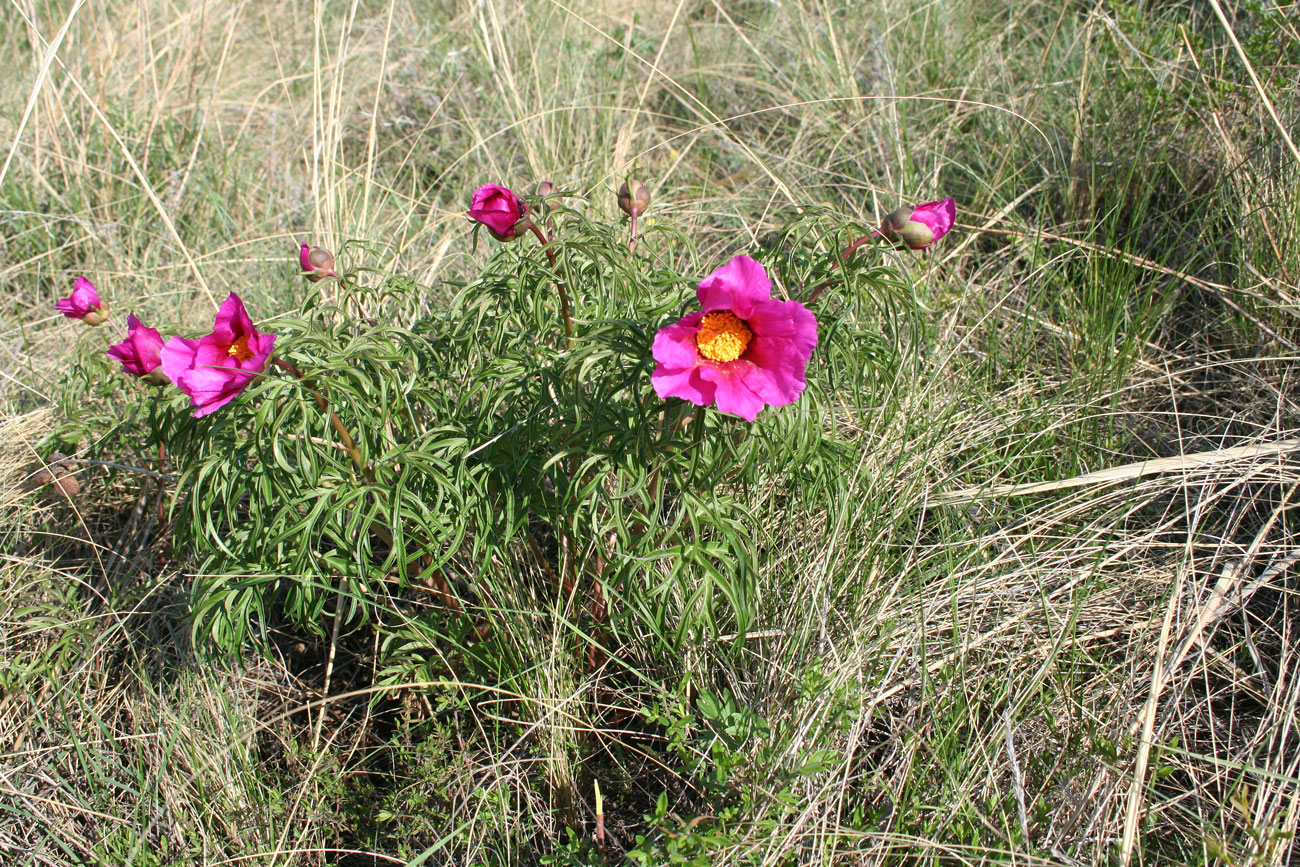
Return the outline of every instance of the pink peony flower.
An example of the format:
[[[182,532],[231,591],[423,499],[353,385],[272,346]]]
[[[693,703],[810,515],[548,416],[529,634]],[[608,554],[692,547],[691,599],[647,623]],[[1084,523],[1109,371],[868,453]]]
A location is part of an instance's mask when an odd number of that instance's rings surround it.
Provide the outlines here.
[[[212,333],[197,340],[174,337],[165,344],[161,351],[161,366],[168,378],[190,397],[196,418],[210,414],[234,399],[267,366],[277,336],[258,332],[248,315],[241,299],[232,292],[217,312]]]
[[[882,223],[879,233],[889,240],[903,243],[913,250],[926,248],[944,235],[952,228],[955,217],[955,201],[951,196],[940,201],[925,203],[914,207],[903,207],[889,214]]]
[[[817,324],[814,315],[799,302],[771,300],[771,283],[762,265],[748,256],[736,256],[703,280],[698,286],[697,295],[701,309],[658,331],[651,350],[657,363],[651,379],[660,398],[677,397],[700,406],[716,404],[718,410],[753,421],[765,405],[782,406],[794,402],[805,388],[805,368],[817,343]]]
[[[143,325],[134,314],[128,314],[128,335],[124,341],[110,346],[106,353],[109,358],[121,362],[124,372],[145,379],[152,384],[161,385],[167,383],[167,378],[159,368],[161,364],[160,351],[165,344],[158,331]]]
[[[509,240],[518,234],[516,226],[527,214],[527,205],[506,187],[490,184],[479,187],[472,196],[471,209],[466,213],[471,219],[483,224],[496,239],[502,241]]]
[[[321,247],[314,247],[302,242],[300,252],[299,263],[301,268],[308,280],[314,283],[327,278],[338,276],[334,269],[334,256],[328,249]]]
[[[107,319],[102,310],[102,305],[95,286],[83,276],[79,276],[75,281],[72,295],[56,302],[55,306],[65,317],[82,320],[91,325],[99,325]]]

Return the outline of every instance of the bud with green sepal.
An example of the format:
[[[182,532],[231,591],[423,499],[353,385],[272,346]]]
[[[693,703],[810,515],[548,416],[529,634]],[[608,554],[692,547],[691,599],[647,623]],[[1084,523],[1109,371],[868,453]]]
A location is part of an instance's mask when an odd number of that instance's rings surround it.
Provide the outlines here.
[[[955,200],[948,196],[944,200],[899,208],[885,217],[879,229],[880,234],[888,240],[904,244],[912,250],[925,249],[951,230],[955,217]]]

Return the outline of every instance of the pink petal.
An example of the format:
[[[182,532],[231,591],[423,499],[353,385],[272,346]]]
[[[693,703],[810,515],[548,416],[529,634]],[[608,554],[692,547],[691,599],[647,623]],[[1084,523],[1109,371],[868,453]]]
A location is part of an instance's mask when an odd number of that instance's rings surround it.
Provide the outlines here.
[[[161,364],[160,351],[164,344],[158,331],[146,326],[133,314],[128,314],[128,335],[122,342],[111,346],[107,352],[108,357],[121,362],[124,371],[137,376],[146,376]]]
[[[236,293],[232,292],[221,305],[215,317],[212,335],[219,342],[229,346],[242,336],[255,334],[256,331],[242,301]]]
[[[71,298],[74,306],[84,313],[101,308],[101,302],[95,287],[91,282],[83,276],[79,276],[74,283],[74,288]]]
[[[699,356],[696,341],[699,323],[703,316],[703,312],[696,312],[683,317],[678,322],[660,329],[657,333],[652,346],[652,354],[655,360],[664,366],[676,369],[694,367],[699,360]]]
[[[714,271],[698,284],[697,294],[702,310],[706,312],[717,310],[731,310],[742,319],[747,319],[757,302],[769,300],[771,296],[771,282],[762,265],[748,256],[738,255]]]
[[[783,406],[795,402],[806,386],[806,357],[800,357],[796,348],[783,338],[755,339],[740,364],[748,362],[741,367],[740,374],[751,391],[773,406]]]
[[[164,372],[172,382],[183,389],[182,380],[193,367],[198,348],[198,341],[178,337],[174,337],[163,346],[160,352],[162,367]]]
[[[259,373],[265,370],[273,352],[273,348],[277,335],[260,334],[249,340],[249,349],[254,353],[248,360],[237,363],[240,369]]]
[[[955,220],[955,201],[951,196],[939,201],[926,203],[916,207],[910,219],[925,224],[933,233],[936,241],[951,229]]]
[[[486,226],[489,230],[502,239],[509,238],[515,235],[514,227],[524,215],[524,208],[517,196],[510,189],[497,185],[489,184],[480,187],[474,192],[468,216]]]
[[[715,396],[715,385],[703,377],[699,368],[694,367],[674,369],[659,363],[652,374],[651,379],[657,395],[662,399],[676,397],[700,406],[707,406],[713,403]]]
[[[735,415],[752,422],[765,405],[763,398],[756,394],[746,382],[742,372],[747,363],[741,360],[724,364],[708,363],[701,366],[699,372],[702,378],[714,384],[716,406],[719,411]]]
[[[309,259],[311,250],[308,244],[302,242],[300,252],[300,269],[303,271],[314,271]]]
[[[783,338],[789,341],[805,364],[817,343],[817,323],[814,314],[799,302],[770,300],[756,305],[746,321],[758,341],[764,338]]]

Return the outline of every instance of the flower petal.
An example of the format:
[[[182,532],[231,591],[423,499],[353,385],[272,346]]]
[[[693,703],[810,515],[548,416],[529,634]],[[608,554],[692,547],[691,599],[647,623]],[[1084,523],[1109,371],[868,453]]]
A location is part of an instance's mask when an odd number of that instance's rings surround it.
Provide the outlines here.
[[[126,339],[119,343],[110,346],[106,353],[108,357],[121,362],[124,372],[138,376],[144,376],[158,368],[161,362],[160,351],[164,344],[158,331],[145,325],[131,312],[128,316],[128,333]]]
[[[796,401],[806,386],[806,357],[800,357],[796,348],[787,344],[782,338],[756,340],[739,364],[741,376],[751,391],[773,406],[784,406]]]
[[[739,416],[748,421],[754,421],[765,405],[764,399],[754,392],[745,379],[746,368],[753,366],[742,360],[734,362],[702,364],[698,369],[701,377],[715,386],[715,402],[719,411]]]
[[[83,276],[79,276],[74,283],[74,288],[71,298],[74,306],[83,313],[101,308],[101,301],[94,284]]]
[[[938,240],[951,229],[955,220],[955,201],[951,196],[942,200],[922,204],[917,206],[910,219],[925,224],[933,232],[934,240]]]
[[[216,315],[211,337],[215,337],[217,341],[228,346],[241,337],[252,335],[257,333],[242,301],[236,293],[231,292],[227,299],[222,303]]]
[[[242,370],[260,373],[265,370],[272,354],[274,345],[277,335],[259,334],[249,340],[249,348],[254,354],[245,361],[238,362],[238,367]]]
[[[715,395],[715,385],[703,377],[699,368],[695,367],[683,368],[670,368],[662,364],[658,364],[652,374],[651,379],[657,395],[661,398],[677,397],[699,406],[706,406],[713,403]]]
[[[660,329],[657,333],[652,346],[652,355],[657,362],[669,368],[685,368],[695,366],[700,359],[696,343],[699,323],[703,316],[700,311],[681,318],[678,322]]]
[[[525,211],[523,204],[515,194],[508,188],[492,184],[480,186],[472,196],[471,207],[466,214],[472,219],[483,224],[495,235],[503,240],[515,236],[514,226],[523,218]]]
[[[198,341],[173,336],[163,347],[160,352],[164,372],[176,385],[181,386],[181,378],[193,368],[194,362],[198,347]]]
[[[771,282],[762,265],[748,256],[738,255],[716,270],[699,283],[697,297],[704,312],[719,310],[730,310],[743,319],[747,319],[757,302],[771,299]]]
[[[782,338],[788,341],[806,363],[817,343],[817,325],[815,315],[800,302],[771,300],[757,304],[746,321],[757,339],[772,338]]]

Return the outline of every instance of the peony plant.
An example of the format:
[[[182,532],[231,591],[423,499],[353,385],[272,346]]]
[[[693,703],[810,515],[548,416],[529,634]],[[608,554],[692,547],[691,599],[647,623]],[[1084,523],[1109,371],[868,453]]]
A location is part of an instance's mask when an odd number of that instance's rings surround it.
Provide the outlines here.
[[[588,670],[644,630],[681,644],[724,629],[742,634],[749,625],[760,542],[748,521],[744,490],[757,468],[809,496],[832,495],[838,451],[830,395],[864,387],[860,342],[886,343],[893,333],[890,271],[856,265],[850,254],[878,240],[923,251],[952,229],[956,204],[950,198],[897,211],[835,258],[813,252],[838,246],[842,226],[812,214],[788,235],[802,244],[735,254],[696,281],[673,265],[698,254],[678,232],[642,217],[651,200],[645,183],[629,179],[614,202],[632,224],[626,232],[547,180],[531,198],[491,183],[472,192],[467,217],[502,242],[531,234],[537,242],[496,246],[477,278],[460,287],[428,287],[371,266],[347,269],[326,248],[300,243],[291,269],[306,281],[336,280],[341,292],[306,297],[299,309],[276,311],[274,334],[255,324],[239,294],[229,293],[202,336],[165,336],[130,312],[127,333],[103,355],[127,376],[165,385],[122,416],[136,421],[137,465],[167,456],[175,548],[193,559],[195,630],[222,647],[236,649],[281,615],[298,628],[320,631],[324,620],[379,628],[394,666],[426,665],[431,679],[452,659],[503,674],[519,665],[514,643],[537,623],[515,619],[538,599],[550,599],[572,629],[564,639]],[[59,311],[88,322],[107,318],[93,284],[81,277]],[[426,588],[435,602],[409,607],[412,588]],[[371,256],[362,244],[341,249],[341,260]]]

